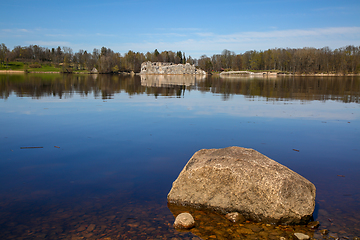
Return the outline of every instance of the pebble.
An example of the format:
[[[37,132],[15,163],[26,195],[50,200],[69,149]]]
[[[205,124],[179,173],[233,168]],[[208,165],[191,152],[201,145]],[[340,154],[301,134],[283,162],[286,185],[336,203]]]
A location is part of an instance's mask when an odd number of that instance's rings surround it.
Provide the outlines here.
[[[318,228],[320,224],[319,221],[311,221],[313,222],[309,222],[307,225],[309,228],[314,229]]]
[[[330,232],[326,229],[322,229],[321,231],[320,229],[320,231],[322,235],[326,235]]]
[[[90,224],[88,228],[87,227],[87,231],[92,232],[94,229],[96,225],[94,224]]]
[[[225,217],[230,221],[234,223],[241,223],[245,221],[245,219],[240,213],[236,212],[232,212],[225,215]]]
[[[258,233],[261,231],[265,230],[264,229],[256,225],[250,225],[247,227],[253,231],[253,232]]]
[[[180,213],[176,218],[174,224],[174,228],[184,229],[188,229],[194,227],[195,225],[195,221],[193,217],[190,213]]]
[[[86,229],[86,225],[83,225],[81,226],[76,230],[80,232],[85,230]]]
[[[253,234],[254,233],[251,229],[245,228],[241,228],[237,229],[237,232],[241,234]]]
[[[309,239],[311,238],[307,235],[302,233],[294,233],[295,237],[300,240],[304,240]]]

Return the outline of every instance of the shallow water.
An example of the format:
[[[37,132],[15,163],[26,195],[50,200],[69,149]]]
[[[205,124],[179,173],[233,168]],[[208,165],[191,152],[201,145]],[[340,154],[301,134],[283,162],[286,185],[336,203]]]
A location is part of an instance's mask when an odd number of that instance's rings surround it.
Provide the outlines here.
[[[195,152],[203,148],[219,148],[234,146],[252,148],[288,167],[313,182],[317,189],[316,206],[314,218],[335,237],[349,237],[360,236],[360,128],[360,77],[291,77],[261,78],[171,77],[157,76],[139,77],[99,75],[0,75],[0,239],[105,239],[202,238],[271,238],[305,230],[295,228],[282,230],[273,226],[259,226],[253,223],[243,226],[230,226],[211,213],[197,212],[200,224],[190,232],[178,232],[172,228],[174,217],[167,205],[166,198],[173,182],[186,163]],[[212,219],[207,226],[202,219]],[[261,229],[254,230],[252,225]]]

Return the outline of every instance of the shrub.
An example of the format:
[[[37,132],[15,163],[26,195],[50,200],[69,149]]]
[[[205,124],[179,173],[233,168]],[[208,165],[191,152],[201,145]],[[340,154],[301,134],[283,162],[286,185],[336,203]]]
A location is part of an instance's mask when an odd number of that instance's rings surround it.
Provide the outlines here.
[[[29,67],[32,68],[41,68],[41,65],[36,63],[32,64],[30,64]]]

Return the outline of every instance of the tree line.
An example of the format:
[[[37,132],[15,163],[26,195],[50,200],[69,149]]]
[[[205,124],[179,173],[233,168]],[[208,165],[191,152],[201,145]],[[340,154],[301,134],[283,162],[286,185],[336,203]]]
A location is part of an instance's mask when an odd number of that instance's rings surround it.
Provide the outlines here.
[[[351,45],[332,50],[328,47],[318,48],[277,48],[260,51],[253,50],[238,54],[226,49],[220,54],[215,54],[212,56],[203,55],[198,59],[187,56],[181,51],[164,51],[160,52],[156,49],[152,52],[142,53],[129,50],[126,54],[117,53],[109,48],[103,47],[100,49],[93,49],[92,53],[82,49],[75,53],[68,47],[47,48],[36,45],[24,46],[26,47],[17,46],[12,50],[8,49],[4,44],[0,44],[0,64],[4,65],[6,62],[15,61],[19,61],[31,64],[53,64],[62,68],[63,72],[70,72],[74,70],[86,70],[90,71],[95,68],[101,73],[132,72],[140,72],[141,64],[146,61],[158,62],[187,63],[194,64],[198,67],[208,72],[218,72],[226,70],[240,70],[277,71],[291,73],[360,73],[360,46],[355,46]]]
[[[228,69],[235,70],[271,70],[292,73],[360,73],[360,46],[354,46],[350,45],[333,50],[328,47],[318,49],[316,48],[299,48],[295,49],[287,48],[281,48],[269,49],[265,51],[258,51],[254,50],[248,51],[242,54],[235,54],[234,52],[227,50],[223,50],[222,54],[215,54],[211,57],[204,55],[197,61],[199,67],[208,72],[215,71],[222,71]]]

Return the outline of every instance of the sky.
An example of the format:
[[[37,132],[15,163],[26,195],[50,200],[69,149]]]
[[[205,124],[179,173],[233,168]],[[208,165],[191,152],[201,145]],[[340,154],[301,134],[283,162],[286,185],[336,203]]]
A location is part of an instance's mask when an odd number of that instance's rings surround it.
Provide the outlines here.
[[[19,0],[15,1],[0,1],[0,43],[4,43],[11,51],[16,46],[37,45],[51,49],[58,46],[70,47],[75,53],[81,49],[90,52],[95,48],[106,47],[123,54],[130,50],[143,53],[152,52],[156,49],[160,51],[180,51],[195,58],[206,55],[220,54],[225,48],[238,54],[251,50],[262,51],[273,48],[296,48],[313,47],[317,48],[328,47],[334,49],[350,45],[360,46],[360,0],[274,0],[270,1],[258,0],[224,0],[220,1],[206,0],[184,0],[180,1],[148,0],[106,0],[68,1]]]

